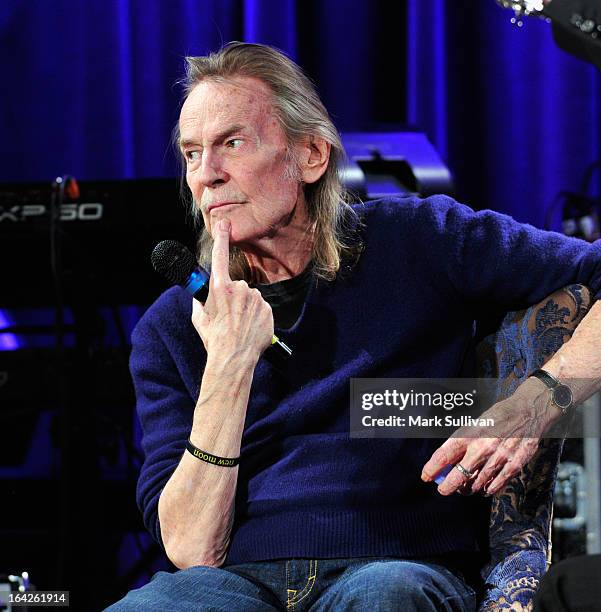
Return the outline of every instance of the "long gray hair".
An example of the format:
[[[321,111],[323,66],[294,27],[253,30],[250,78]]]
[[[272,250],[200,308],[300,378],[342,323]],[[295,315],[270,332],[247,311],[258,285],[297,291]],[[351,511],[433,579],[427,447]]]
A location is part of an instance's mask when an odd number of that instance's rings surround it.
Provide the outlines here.
[[[322,137],[331,147],[329,163],[325,172],[317,182],[304,185],[304,193],[313,235],[312,257],[314,274],[327,280],[333,280],[340,268],[342,259],[346,254],[355,259],[361,247],[347,236],[348,221],[357,218],[347,200],[347,193],[340,181],[338,171],[339,165],[344,156],[344,150],[338,133],[312,82],[295,63],[280,51],[267,45],[231,42],[218,51],[205,56],[186,58],[186,76],[181,82],[184,87],[184,101],[198,84],[207,79],[225,79],[237,76],[254,77],[267,84],[272,91],[274,109],[288,140],[288,150],[292,152],[292,146],[308,136]],[[242,252],[236,248],[231,248],[230,273],[232,277],[252,281],[248,264]],[[198,239],[198,258],[201,265],[210,267],[211,260],[212,238],[204,226]],[[191,207],[192,216],[198,222],[201,216],[199,208],[193,200],[184,180],[182,184],[182,194]],[[179,131],[177,126],[173,136],[176,144],[179,140]]]

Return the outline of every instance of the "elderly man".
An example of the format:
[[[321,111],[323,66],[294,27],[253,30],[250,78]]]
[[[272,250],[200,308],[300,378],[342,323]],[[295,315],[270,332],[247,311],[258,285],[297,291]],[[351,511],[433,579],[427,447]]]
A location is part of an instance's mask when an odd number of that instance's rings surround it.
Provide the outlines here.
[[[430,440],[351,439],[349,435],[349,378],[354,377],[453,377],[464,371],[471,351],[473,320],[491,302],[508,309],[533,304],[563,285],[578,280],[601,292],[601,248],[522,225],[501,214],[474,211],[445,197],[392,199],[352,206],[345,203],[336,168],[343,151],[338,134],[309,80],[293,62],[272,48],[235,42],[209,57],[189,58],[184,102],[179,120],[179,142],[194,210],[204,221],[199,260],[211,269],[209,297],[203,306],[178,287],[165,292],[147,312],[134,331],[131,363],[143,433],[144,461],[137,496],[146,524],[180,572],[157,574],[147,586],[131,592],[110,610],[474,610],[476,601],[469,574],[485,552],[488,510],[486,497],[450,495],[467,478],[454,469],[439,491],[419,475],[438,443]],[[509,439],[466,440],[441,448],[422,477],[429,481],[447,462],[460,463],[468,474],[479,468],[487,480],[473,485],[497,488],[534,452],[535,443]],[[599,377],[601,364],[593,345],[599,342],[600,310],[597,304],[582,324],[582,330],[547,368],[559,378]],[[543,382],[533,378],[519,388],[507,432],[538,437],[560,414]],[[277,369],[262,356],[275,330],[294,350],[293,357]],[[579,400],[592,389],[573,389]]]

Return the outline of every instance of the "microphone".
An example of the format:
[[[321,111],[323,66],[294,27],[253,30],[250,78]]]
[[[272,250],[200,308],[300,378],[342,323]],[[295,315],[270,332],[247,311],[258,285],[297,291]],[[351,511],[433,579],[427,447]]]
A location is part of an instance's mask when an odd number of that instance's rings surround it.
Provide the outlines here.
[[[151,261],[154,269],[172,283],[180,286],[196,299],[202,302],[207,300],[209,289],[209,273],[198,264],[189,249],[177,241],[171,240],[164,240],[157,244],[151,253]],[[292,350],[274,334],[269,349],[280,358],[287,359],[292,355]]]

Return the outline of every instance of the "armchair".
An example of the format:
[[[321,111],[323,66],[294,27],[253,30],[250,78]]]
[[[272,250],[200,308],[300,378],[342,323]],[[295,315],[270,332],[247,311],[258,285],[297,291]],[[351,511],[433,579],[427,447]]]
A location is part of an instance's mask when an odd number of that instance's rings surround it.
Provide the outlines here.
[[[531,610],[536,589],[550,562],[551,545],[550,532],[552,520],[553,494],[563,439],[544,439],[534,457],[510,483],[493,497],[489,532],[490,546],[490,559],[481,572],[486,591],[479,607],[480,612],[507,610],[518,611]],[[554,293],[540,303],[522,311],[507,314],[498,330],[483,340],[477,347],[479,377],[497,377],[496,401],[508,397],[531,372],[540,367],[570,338],[575,328],[591,306],[592,300],[589,290],[581,285],[571,285]]]

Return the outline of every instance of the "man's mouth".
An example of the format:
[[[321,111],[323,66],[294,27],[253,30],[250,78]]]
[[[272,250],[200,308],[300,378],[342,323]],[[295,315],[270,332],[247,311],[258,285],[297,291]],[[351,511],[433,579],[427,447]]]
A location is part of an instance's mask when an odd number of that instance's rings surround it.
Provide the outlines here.
[[[224,207],[239,204],[243,203],[242,202],[236,201],[225,201],[223,202],[211,203],[207,208],[207,213],[209,213],[213,210]]]

